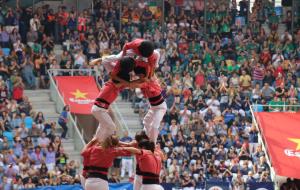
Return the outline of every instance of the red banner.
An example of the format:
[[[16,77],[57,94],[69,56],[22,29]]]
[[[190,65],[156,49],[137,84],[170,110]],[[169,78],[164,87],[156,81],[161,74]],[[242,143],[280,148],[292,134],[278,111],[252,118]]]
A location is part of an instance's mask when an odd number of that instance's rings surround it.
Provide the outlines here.
[[[269,113],[265,112],[261,112],[256,114],[256,118],[260,128],[263,134],[263,137],[266,143],[269,155],[276,174],[282,176],[300,179],[300,113],[289,113],[271,112]]]
[[[85,76],[57,76],[59,77],[55,77],[56,82],[60,93],[63,97],[66,104],[70,106],[70,110],[72,113],[83,114],[90,114],[93,103],[99,92],[98,88],[95,81],[93,77]]]

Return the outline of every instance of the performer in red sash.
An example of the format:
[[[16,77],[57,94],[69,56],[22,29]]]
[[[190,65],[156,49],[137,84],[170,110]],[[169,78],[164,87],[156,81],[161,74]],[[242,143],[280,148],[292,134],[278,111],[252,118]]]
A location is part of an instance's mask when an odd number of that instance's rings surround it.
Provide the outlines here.
[[[108,109],[111,103],[115,101],[120,91],[125,87],[129,85],[130,76],[129,73],[133,70],[135,62],[132,58],[128,57],[124,57],[119,61],[117,61],[115,66],[111,72],[111,80],[105,83],[104,87],[100,91],[99,95],[98,95],[92,108],[92,113],[99,123],[96,133],[96,137],[99,141],[103,141],[107,137],[115,133],[116,127],[113,121],[108,113]]]
[[[134,72],[141,80],[135,83],[136,85],[131,84],[131,88],[141,88],[144,97],[148,99],[151,106],[143,121],[144,129],[151,140],[155,143],[158,137],[160,124],[167,110],[167,106],[161,93],[161,88],[160,83],[155,74],[155,70],[158,66],[160,55],[158,51],[154,50],[154,44],[151,45],[152,42],[142,39],[137,39],[133,41],[125,44],[122,51],[117,55],[112,55],[97,59],[92,62],[96,62],[95,63],[101,60],[104,67],[109,72],[115,67],[114,62],[118,60],[125,55],[134,57],[136,62]]]
[[[85,184],[85,190],[109,190],[107,175],[108,173],[108,168],[112,166],[113,162],[114,159],[119,156],[129,156],[130,154],[128,151],[119,149],[117,147],[119,143],[119,139],[114,135],[108,137],[99,145],[90,146],[92,147],[89,149],[84,149],[82,153],[84,155],[90,154],[88,159],[89,163],[86,169],[87,169]]]
[[[149,140],[144,139],[139,142],[138,147],[142,149],[138,149],[133,147],[123,147],[118,149],[123,150],[129,151],[135,154],[136,154],[138,164],[139,168],[140,174],[142,177],[142,185],[140,189],[143,190],[163,190],[163,187],[159,185],[159,175],[161,170],[162,164],[162,160],[161,156],[156,153],[155,152],[155,147],[154,143],[149,141]]]

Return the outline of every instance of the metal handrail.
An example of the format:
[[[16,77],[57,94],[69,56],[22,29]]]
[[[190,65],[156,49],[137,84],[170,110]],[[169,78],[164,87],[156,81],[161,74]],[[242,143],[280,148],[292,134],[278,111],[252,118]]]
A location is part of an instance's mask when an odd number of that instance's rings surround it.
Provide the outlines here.
[[[259,142],[261,142],[260,144],[262,145],[262,149],[263,149],[265,153],[266,151],[266,159],[269,165],[270,165],[271,171],[271,177],[273,182],[275,178],[275,174],[276,175],[271,163],[267,150],[268,150],[264,140],[261,135],[262,133],[261,129],[259,127],[255,116],[254,113],[252,106],[251,104],[250,109],[251,113],[253,120],[252,120],[254,124],[259,132],[258,134],[258,138]]]
[[[113,111],[115,116],[117,117],[117,121],[121,124],[118,125],[123,127],[121,128],[122,132],[124,132],[124,127],[126,132],[127,130],[129,133],[129,128],[127,124],[124,120],[121,113],[120,112],[118,108],[114,102],[112,105],[111,103],[111,107]]]
[[[69,116],[69,120],[74,127],[75,131],[78,135],[80,141],[82,145],[83,148],[86,144],[81,133],[78,128],[76,123],[72,115],[70,113]],[[49,76],[50,82],[55,89],[56,94],[58,95],[59,99],[64,105],[64,106],[66,105],[62,96],[59,92],[58,88],[51,74],[51,70],[48,70],[48,74]],[[52,97],[50,98],[53,98],[52,94],[51,95]],[[52,93],[52,91],[50,92]],[[73,135],[74,137],[74,134]]]
[[[265,108],[263,107],[272,108],[277,108],[275,107],[284,108],[278,112],[287,112],[294,111],[295,113],[295,110],[290,110],[286,108],[299,108],[298,111],[299,109],[299,113],[300,111],[300,105],[289,104],[279,105],[266,105],[258,104],[254,104],[249,107],[251,108],[255,111],[254,112],[256,111],[258,106],[262,107]]]
[[[271,157],[268,153],[267,151],[268,149],[266,142],[265,144],[265,140],[262,136],[262,133],[263,131],[259,126],[254,113],[257,112],[255,108],[255,107],[259,106],[264,107],[284,107],[283,111],[278,111],[281,112],[286,112],[291,111],[284,108],[288,107],[293,107],[291,108],[299,107],[300,109],[300,105],[273,105],[265,105],[255,104],[250,106],[250,110],[253,120],[252,120],[254,124],[259,132],[258,135],[258,139],[260,143],[262,146],[263,151],[266,153],[266,160],[269,165],[270,165],[271,177],[272,181],[274,181],[275,188],[278,189],[278,184],[276,184],[276,174],[273,167],[272,168],[272,163],[270,157]]]
[[[75,75],[74,75],[76,71],[77,72],[88,72],[89,76],[92,76],[94,71],[96,77],[98,74],[96,70],[92,69],[48,69],[48,74],[50,74],[52,76],[61,76],[59,75],[55,75],[54,72],[60,73],[65,72],[70,72],[71,76],[77,76]]]
[[[51,79],[54,83],[55,84],[55,83],[52,77],[55,73],[68,72],[72,75],[70,76],[75,76],[76,72],[86,72],[91,76],[95,76],[97,77],[99,73],[96,70],[92,69],[50,69],[49,68],[48,73]],[[127,124],[124,120],[121,113],[120,112],[118,108],[114,102],[111,106],[111,107],[113,111],[114,116],[116,116],[117,120],[118,124],[119,123],[120,128],[124,133],[124,130],[129,131],[129,128]],[[63,101],[63,99],[60,93],[58,93],[61,100]],[[59,92],[56,84],[55,86],[57,92]],[[76,123],[73,118],[72,116],[72,120]],[[80,134],[83,136],[83,135],[81,132]],[[76,129],[78,129],[77,126]]]

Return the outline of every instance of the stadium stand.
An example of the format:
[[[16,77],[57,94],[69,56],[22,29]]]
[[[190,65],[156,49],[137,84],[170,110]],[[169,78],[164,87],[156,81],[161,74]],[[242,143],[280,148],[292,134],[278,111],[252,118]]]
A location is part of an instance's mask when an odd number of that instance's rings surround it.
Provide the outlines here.
[[[1,113],[0,128],[0,189],[20,189],[41,186],[79,183],[78,172],[78,163],[69,160],[61,145],[60,134],[55,133],[56,121],[45,121],[42,113],[35,113],[23,89],[48,88],[49,84],[47,72],[48,68],[55,69],[88,68],[99,69],[97,65],[89,65],[88,61],[97,57],[119,52],[123,44],[133,39],[142,37],[154,41],[161,54],[160,64],[157,73],[161,80],[169,110],[161,124],[162,129],[159,139],[160,146],[168,156],[160,177],[162,183],[172,183],[176,188],[202,186],[206,180],[230,182],[234,189],[244,189],[247,182],[271,182],[270,170],[261,147],[258,143],[257,130],[251,123],[250,104],[268,105],[260,111],[279,111],[286,108],[277,105],[297,105],[300,95],[300,30],[291,31],[291,12],[286,11],[282,17],[276,15],[274,8],[270,2],[265,0],[255,0],[250,14],[247,14],[249,7],[244,0],[239,3],[239,11],[236,1],[221,0],[217,1],[208,0],[207,11],[204,11],[204,0],[187,0],[177,1],[165,0],[164,5],[164,15],[161,8],[153,2],[140,1],[137,5],[132,0],[122,5],[122,12],[120,16],[118,1],[94,1],[93,10],[85,10],[81,12],[62,6],[57,11],[48,6],[22,9],[13,9],[4,5],[0,11],[0,85],[0,109]],[[130,90],[125,90],[121,97],[132,102],[133,108],[143,117],[146,112],[147,102]],[[63,46],[63,55],[56,56],[54,51],[55,43]],[[100,87],[108,78],[103,71],[98,80]],[[204,33],[204,17],[205,13],[207,17],[207,33]],[[282,186],[288,188],[295,185],[291,180]],[[281,27],[286,25],[286,31],[278,31]],[[118,176],[114,177],[115,181],[119,181]]]

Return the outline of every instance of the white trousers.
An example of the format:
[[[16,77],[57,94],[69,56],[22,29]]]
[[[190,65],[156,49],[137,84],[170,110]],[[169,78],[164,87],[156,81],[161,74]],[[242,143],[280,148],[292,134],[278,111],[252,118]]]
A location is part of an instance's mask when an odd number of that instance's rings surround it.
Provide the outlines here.
[[[119,52],[118,54],[114,54],[102,57],[102,65],[103,65],[105,69],[108,73],[112,71],[112,69],[115,67],[116,63],[114,63],[122,58],[123,51]],[[132,57],[136,54],[132,51],[134,50],[127,50],[126,55],[127,56]]]
[[[122,163],[121,172],[121,176],[122,178],[126,175],[125,174],[127,170],[128,172],[129,177],[132,177],[133,169],[133,161],[132,159],[122,158],[122,160],[121,165]]]
[[[80,175],[80,179],[81,185],[83,188],[85,190],[85,184],[86,180],[84,176]]]
[[[142,176],[139,175],[135,175],[134,182],[134,190],[141,190],[142,182]]]
[[[155,184],[148,184],[150,185],[143,184],[141,188],[141,190],[164,190],[164,189],[161,185]]]
[[[115,62],[118,60],[120,60],[122,56],[122,52],[118,53],[120,54],[115,55],[111,55],[102,57],[102,64],[106,71],[109,73],[112,71],[116,64]]]
[[[195,188],[193,187],[184,187],[183,190],[195,190]]]
[[[150,140],[156,143],[159,132],[159,130],[160,124],[167,110],[167,107],[166,102],[163,102],[163,103],[157,106],[151,106],[144,118],[143,121],[144,129],[146,132],[146,133]]]
[[[86,178],[85,185],[85,190],[109,190],[109,186],[107,181],[100,178],[88,178],[87,180]]]
[[[97,129],[96,132],[95,136],[99,141],[103,141],[104,140],[109,136],[115,134],[116,128],[116,127],[113,121],[106,110],[95,105],[92,106],[92,111],[91,111],[94,117],[98,120],[99,124]]]

